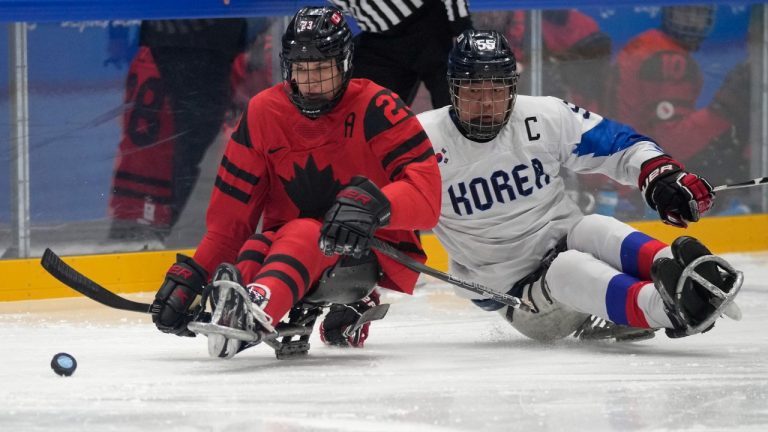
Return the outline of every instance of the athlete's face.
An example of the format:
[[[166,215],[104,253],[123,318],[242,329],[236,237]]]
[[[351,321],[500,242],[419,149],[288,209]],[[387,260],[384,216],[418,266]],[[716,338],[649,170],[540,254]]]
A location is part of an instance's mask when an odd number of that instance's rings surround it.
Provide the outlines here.
[[[328,100],[332,99],[341,87],[342,80],[342,76],[337,66],[335,58],[323,61],[297,61],[292,64],[292,77],[303,97],[307,99]]]
[[[456,107],[461,120],[473,124],[486,126],[497,125],[503,122],[509,109],[511,86],[501,81],[483,80],[465,80],[466,82],[459,85],[457,89],[458,98]]]

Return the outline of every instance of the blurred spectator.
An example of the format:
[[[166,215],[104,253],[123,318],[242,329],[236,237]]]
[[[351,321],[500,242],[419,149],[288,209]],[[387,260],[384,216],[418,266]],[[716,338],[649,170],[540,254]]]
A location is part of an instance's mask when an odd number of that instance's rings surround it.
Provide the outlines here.
[[[272,38],[269,31],[274,21],[269,18],[251,18],[246,20],[248,25],[248,43],[244,52],[239,54],[232,65],[231,86],[233,92],[232,101],[232,110],[229,114],[229,122],[232,127],[245,109],[250,98],[260,91],[273,85],[272,62]]]
[[[697,51],[714,26],[716,8],[712,6],[671,6],[662,8],[661,28],[648,30],[631,40],[617,55],[615,65],[615,80],[612,86],[615,97],[615,116],[617,120],[629,124],[643,134],[656,137],[668,153],[686,164],[688,168],[704,174],[715,184],[744,180],[748,175],[748,161],[746,157],[749,113],[749,68],[746,64],[738,66],[730,72],[710,104],[702,109],[696,109],[696,102],[701,92],[703,81],[701,69],[690,53]]]
[[[247,55],[248,24],[245,19],[192,19],[178,20],[143,21],[140,29],[139,50],[130,65],[125,94],[126,109],[123,116],[123,134],[119,147],[109,205],[112,222],[108,238],[123,240],[163,240],[177,221],[188,200],[200,172],[199,165],[206,151],[218,135],[229,109],[242,110],[250,96],[260,89],[271,85],[271,57],[264,47],[270,41],[265,33],[269,26],[256,24],[257,33],[251,34],[256,52]],[[123,45],[118,40],[110,41],[110,64],[121,57],[114,49]]]
[[[545,10],[542,14],[543,63],[543,93],[565,99],[587,110],[600,112],[604,111],[605,87],[610,68],[611,41],[607,34],[601,31],[596,21],[587,15],[573,9],[565,10]],[[526,67],[530,60],[525,48],[527,35],[525,11],[477,13],[474,17],[477,28],[492,29],[504,33],[518,59],[518,67]]]
[[[421,2],[406,2],[394,0],[362,0],[358,1],[340,0],[329,1],[354,17],[362,31],[355,37],[354,78],[366,78],[397,93],[408,105],[412,104],[422,81],[430,92],[432,107],[437,108],[451,104],[446,76],[448,55],[453,45],[453,39],[464,30],[473,27],[466,0],[425,0]]]
[[[541,73],[543,94],[560,97],[590,111],[603,112],[607,110],[606,91],[610,68],[610,60],[612,43],[610,37],[600,29],[596,21],[587,15],[574,9],[560,10],[545,10],[542,14],[542,31],[543,65]],[[596,212],[614,217],[619,199],[616,191],[602,186],[614,182],[601,174],[580,175],[578,181],[572,173],[565,173],[564,178],[569,194],[585,213]],[[477,13],[473,17],[477,28],[492,29],[505,34],[518,60],[518,69],[527,68],[531,60],[526,48],[529,44],[527,26],[528,12],[520,10],[507,12]]]

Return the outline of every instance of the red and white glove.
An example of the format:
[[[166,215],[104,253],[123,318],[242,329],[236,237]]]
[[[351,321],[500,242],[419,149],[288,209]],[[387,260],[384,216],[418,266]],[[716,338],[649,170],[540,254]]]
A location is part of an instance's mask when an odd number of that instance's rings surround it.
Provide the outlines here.
[[[320,338],[325,344],[334,346],[362,348],[368,336],[369,332],[370,323],[366,323],[356,331],[347,335],[349,327],[353,326],[364,312],[380,304],[379,295],[375,290],[370,294],[358,302],[350,304],[333,304],[320,326]]]
[[[684,170],[682,164],[666,155],[662,155],[643,162],[639,179],[639,186],[647,203],[652,209],[657,210],[663,222],[677,227],[686,228],[689,222],[697,222],[703,214],[712,208],[715,195],[711,186],[705,179]]]

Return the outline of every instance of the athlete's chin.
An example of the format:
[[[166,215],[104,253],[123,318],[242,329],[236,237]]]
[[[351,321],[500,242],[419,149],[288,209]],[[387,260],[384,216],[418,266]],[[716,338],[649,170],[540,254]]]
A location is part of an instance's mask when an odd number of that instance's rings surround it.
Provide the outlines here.
[[[306,101],[311,102],[316,102],[320,103],[329,101],[330,99],[329,97],[322,95],[303,95],[303,97]]]

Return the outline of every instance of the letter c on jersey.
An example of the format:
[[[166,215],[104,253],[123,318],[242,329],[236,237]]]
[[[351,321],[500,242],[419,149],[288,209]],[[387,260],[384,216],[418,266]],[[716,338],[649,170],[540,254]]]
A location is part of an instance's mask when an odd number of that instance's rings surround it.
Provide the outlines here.
[[[534,137],[532,130],[531,129],[531,123],[535,123],[538,121],[536,117],[534,115],[533,117],[529,117],[524,120],[528,137],[529,141],[532,141],[539,140],[541,136],[538,132]]]

